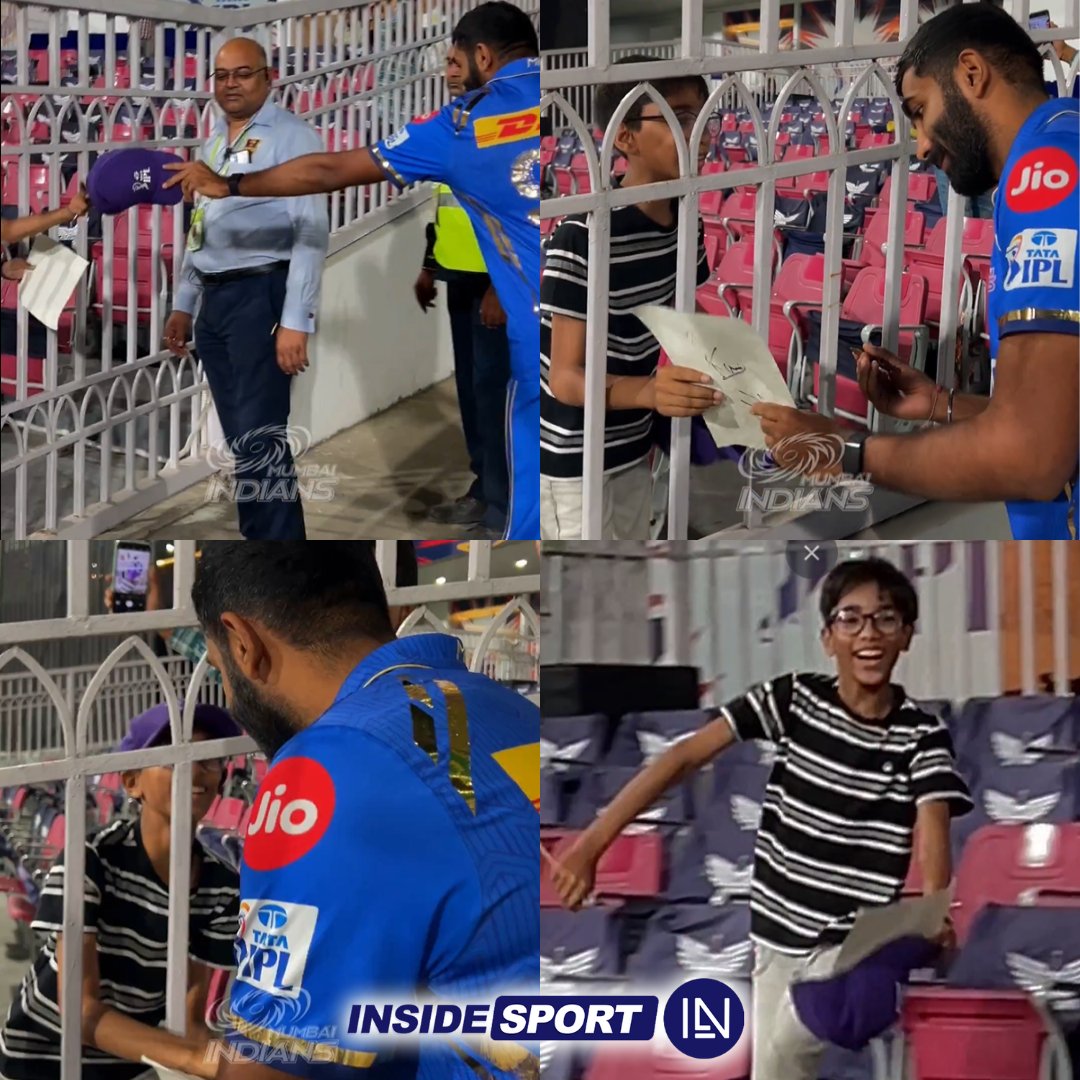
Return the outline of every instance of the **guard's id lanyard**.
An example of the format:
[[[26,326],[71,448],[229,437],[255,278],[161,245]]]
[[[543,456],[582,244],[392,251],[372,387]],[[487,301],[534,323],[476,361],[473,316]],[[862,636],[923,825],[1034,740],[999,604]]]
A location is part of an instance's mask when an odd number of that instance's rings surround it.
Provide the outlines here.
[[[193,212],[188,232],[187,249],[193,252],[201,250],[204,243],[205,228],[204,221],[206,208],[209,198],[197,196],[195,208]],[[230,144],[220,165],[216,170],[220,176],[228,176],[231,160],[231,152],[250,129],[250,122]],[[211,149],[209,157],[210,162],[215,161],[224,141],[224,136],[219,136]]]

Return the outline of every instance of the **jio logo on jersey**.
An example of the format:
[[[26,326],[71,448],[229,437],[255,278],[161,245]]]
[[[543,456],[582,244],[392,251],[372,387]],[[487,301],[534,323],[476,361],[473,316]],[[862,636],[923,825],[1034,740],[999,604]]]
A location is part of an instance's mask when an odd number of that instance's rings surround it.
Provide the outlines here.
[[[243,858],[246,865],[256,871],[276,870],[301,859],[317,845],[330,825],[335,807],[335,788],[329,773],[319,762],[304,756],[282,761],[268,773],[260,787],[245,837]]]
[[[1076,229],[1026,229],[1013,237],[1006,250],[1006,271],[1003,287],[1006,291],[1024,288],[1071,288],[1073,284],[1077,236]]]
[[[314,936],[318,913],[317,907],[267,900],[243,900],[240,906],[240,929],[235,944],[237,979],[276,996],[297,999],[301,993],[305,965]]]
[[[1062,203],[1075,189],[1078,181],[1078,165],[1066,151],[1056,147],[1047,147],[1025,153],[1014,165],[1005,183],[1006,203],[1011,210],[1022,213],[1028,213],[1046,210]]]

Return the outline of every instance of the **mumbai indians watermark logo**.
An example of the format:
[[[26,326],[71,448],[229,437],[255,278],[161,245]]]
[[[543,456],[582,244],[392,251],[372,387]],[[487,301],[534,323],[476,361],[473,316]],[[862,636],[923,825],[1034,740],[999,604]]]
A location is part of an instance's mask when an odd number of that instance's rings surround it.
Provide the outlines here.
[[[868,508],[871,486],[866,478],[846,477],[841,484],[832,474],[841,464],[844,442],[840,436],[804,432],[782,438],[769,450],[747,448],[739,460],[739,472],[749,481],[740,492],[738,507],[739,511],[755,510],[765,513],[829,509],[864,511]],[[793,460],[795,464],[783,465],[779,460]]]
[[[335,496],[338,478],[336,465],[299,464],[299,459],[308,451],[312,442],[311,431],[302,427],[270,425],[248,431],[235,439],[215,443],[208,449],[207,460],[217,474],[208,483],[206,502],[225,500],[244,502],[291,500],[301,496],[308,501],[329,501]]]

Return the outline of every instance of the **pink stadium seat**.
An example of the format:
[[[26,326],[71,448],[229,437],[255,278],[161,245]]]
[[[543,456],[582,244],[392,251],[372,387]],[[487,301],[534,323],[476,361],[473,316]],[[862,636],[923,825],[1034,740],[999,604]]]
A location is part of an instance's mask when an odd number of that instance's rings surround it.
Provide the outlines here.
[[[975,917],[985,904],[1044,904],[1052,906],[1062,903],[1080,906],[1080,821],[1057,825],[992,825],[979,828],[966,843],[957,872],[953,915],[958,938],[961,942],[965,939]]]
[[[621,835],[612,845],[601,859],[596,872],[596,894],[606,897],[654,897],[660,892],[663,854],[661,836],[656,833]],[[541,844],[557,861],[560,851],[570,846],[578,834],[567,831],[559,830],[541,834]],[[559,901],[553,885],[547,860],[541,859],[540,907],[558,907]]]
[[[864,234],[861,252],[858,259],[864,266],[885,267],[884,245],[888,242],[889,228],[889,213],[882,212],[875,215]],[[908,209],[905,211],[904,242],[905,248],[921,247],[925,234],[925,216],[920,212]]]
[[[248,806],[241,798],[219,798],[213,803],[204,820],[209,825],[229,831],[238,832]]]
[[[573,156],[570,165],[570,170],[572,178],[573,189],[575,193],[588,193],[591,189],[591,182],[589,172],[587,156],[582,152]]]
[[[796,254],[788,257],[781,266],[773,285],[770,301],[770,313],[768,339],[769,349],[780,370],[791,385],[794,367],[790,362],[793,352],[798,353],[792,346],[798,339],[798,331],[805,335],[805,322],[801,320],[797,307],[799,301],[820,304],[823,295],[825,259],[823,254]],[[737,289],[738,304],[741,317],[749,323],[753,318],[752,294],[749,290]]]
[[[925,324],[926,301],[928,286],[924,276],[912,273],[901,276],[899,355],[904,362],[913,362],[921,369],[924,365],[929,332]],[[867,267],[859,273],[841,307],[841,318],[860,322],[868,326],[882,326],[885,309],[885,272],[883,268]],[[838,363],[835,406],[836,415],[858,424],[867,424],[869,420],[869,404],[855,380],[840,373]],[[815,364],[813,371],[813,389],[807,396],[815,403],[820,393],[820,364]]]
[[[1027,1080],[1038,1075],[1048,1030],[1028,994],[1006,990],[971,990],[948,987],[908,990],[901,1015],[913,1071],[908,1080]],[[1068,906],[1080,909],[1080,821],[1062,824],[992,825],[979,828],[966,844],[957,873],[953,915],[959,942],[965,941],[979,912],[987,905],[1020,906]]]
[[[754,266],[754,244],[748,240],[742,240],[732,245],[724,251],[710,279],[697,290],[698,303],[710,314],[732,316],[737,315],[739,303],[735,287],[742,286],[748,293],[753,284]]]
[[[913,1066],[906,1080],[1032,1080],[1037,1076],[1046,1030],[1029,998],[1024,993],[1002,990],[966,990],[929,988],[909,992],[904,1000],[901,1022],[908,1041],[909,1060]]]
[[[584,1080],[742,1080],[750,1074],[750,1038],[744,1035],[743,1040],[731,1051],[718,1059],[695,1059],[673,1051],[664,1052],[648,1045],[637,1046],[633,1049],[601,1045],[584,1073]],[[750,1022],[747,1015],[747,1031]]]

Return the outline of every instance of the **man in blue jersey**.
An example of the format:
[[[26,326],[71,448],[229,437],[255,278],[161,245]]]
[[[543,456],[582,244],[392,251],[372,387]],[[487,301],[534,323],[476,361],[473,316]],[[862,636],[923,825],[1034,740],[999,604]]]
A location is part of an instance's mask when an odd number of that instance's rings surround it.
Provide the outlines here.
[[[787,436],[815,431],[842,443],[838,472],[868,474],[872,483],[930,499],[1006,502],[1013,536],[1022,540],[1076,537],[1077,502],[1080,294],[1077,234],[1080,205],[1078,186],[1078,102],[1047,98],[1041,55],[1025,31],[1001,9],[983,2],[951,6],[923,25],[909,42],[899,62],[896,83],[905,111],[916,127],[918,156],[943,168],[956,192],[972,198],[999,184],[994,208],[995,240],[988,297],[994,384],[990,398],[944,390],[882,349],[869,345],[857,360],[862,390],[882,413],[913,421],[931,421],[939,426],[912,434],[892,435],[843,432],[831,419],[774,405],[755,405],[767,442],[784,465],[810,465]]]
[[[257,797],[244,841],[236,984],[231,999],[229,1049],[219,1065],[218,1080],[269,1080],[286,1075],[331,1080],[474,1080],[477,1075],[503,1079],[536,1074],[537,1059],[521,1046],[443,1042],[436,1037],[405,1047],[349,1034],[350,1009],[360,1003],[412,999],[422,991],[444,998],[490,997],[496,990],[534,984],[539,963],[538,904],[539,717],[537,708],[508,688],[466,669],[459,641],[447,635],[423,634],[396,639],[370,542],[204,543],[192,598],[235,718],[266,754],[272,764]]]
[[[421,179],[447,182],[470,216],[497,294],[506,316],[511,349],[511,376],[507,396],[508,435],[507,448],[511,487],[506,539],[535,539],[539,534],[539,51],[536,31],[528,15],[505,0],[493,0],[465,14],[455,26],[450,41],[470,59],[465,94],[430,118],[413,122],[372,148],[304,156],[266,171],[220,176],[202,162],[171,166],[176,175],[166,186],[181,182],[186,196],[283,196],[332,191],[388,179],[400,187]]]

